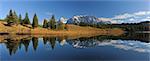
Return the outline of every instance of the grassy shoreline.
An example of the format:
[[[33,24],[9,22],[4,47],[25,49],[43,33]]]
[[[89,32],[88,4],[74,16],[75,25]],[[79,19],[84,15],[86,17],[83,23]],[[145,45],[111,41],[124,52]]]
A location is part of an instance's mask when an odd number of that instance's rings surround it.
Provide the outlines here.
[[[121,29],[116,28],[112,29],[100,29],[87,26],[83,27],[75,25],[66,25],[68,26],[67,29],[68,30],[53,30],[40,27],[34,29],[20,25],[9,26],[5,26],[6,22],[4,22],[0,21],[0,33],[7,33],[11,35],[21,34],[22,35],[26,34],[31,35],[63,35],[72,36],[76,36],[85,35],[83,36],[92,35],[117,35],[115,36],[123,34],[125,32]]]

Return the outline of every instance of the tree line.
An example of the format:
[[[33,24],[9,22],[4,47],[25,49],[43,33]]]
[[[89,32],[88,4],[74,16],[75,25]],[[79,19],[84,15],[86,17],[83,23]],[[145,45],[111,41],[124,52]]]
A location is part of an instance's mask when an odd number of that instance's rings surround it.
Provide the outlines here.
[[[25,18],[23,19],[20,13],[18,17],[17,13],[14,11],[10,10],[8,15],[6,16],[5,21],[7,21],[7,26],[18,25],[20,24],[21,25],[25,26],[32,25],[31,29],[32,27],[33,29],[39,27],[38,17],[35,12],[35,14],[34,14],[32,23],[31,24],[30,20],[28,16],[28,13],[25,14]],[[44,19],[42,27],[48,29],[54,29],[52,30],[56,29],[61,30],[67,29],[65,27],[65,24],[61,21],[56,21],[55,17],[53,14],[51,18],[49,19],[51,20]]]

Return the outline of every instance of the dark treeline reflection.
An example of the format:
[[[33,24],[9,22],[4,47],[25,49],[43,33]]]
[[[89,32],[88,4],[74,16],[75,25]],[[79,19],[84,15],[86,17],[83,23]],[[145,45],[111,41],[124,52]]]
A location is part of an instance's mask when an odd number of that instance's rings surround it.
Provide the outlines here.
[[[43,41],[44,45],[48,43],[50,44],[52,49],[54,49],[56,42],[56,37],[43,37]]]
[[[39,43],[38,42],[40,41],[38,37],[28,37],[30,38],[25,38],[18,40],[7,39],[6,38],[7,42],[5,42],[5,44],[7,48],[9,51],[9,53],[10,55],[15,54],[19,47],[19,49],[21,49],[23,44],[24,47],[26,48],[24,48],[27,53],[28,51],[29,45],[32,41],[33,48],[35,52],[36,51]],[[56,48],[55,47],[56,41],[60,42],[65,39],[62,37],[57,38],[59,37],[55,38],[57,37],[43,37],[43,41],[42,39],[44,45],[45,44],[49,43],[50,44],[52,49]]]
[[[33,37],[32,39],[34,51],[35,49],[35,52],[38,46],[38,38],[37,37]]]
[[[28,51],[28,47],[31,40],[31,37],[28,38],[26,38],[19,40],[15,40],[7,39],[6,38],[7,42],[5,42],[5,46],[6,44],[8,51],[9,49],[9,53],[11,56],[13,52],[14,55],[18,49],[18,46],[20,50],[22,47],[22,43],[24,45],[26,53]],[[32,44],[35,45],[35,43]]]
[[[118,36],[97,36],[97,38],[104,39],[119,40],[117,39],[126,40],[137,40],[143,42],[148,42],[146,43],[150,42],[150,33],[125,33],[125,34]]]
[[[34,52],[35,50],[35,53],[37,49],[39,44],[39,41],[42,41],[44,45],[48,44],[50,45],[52,50],[55,49],[56,43],[57,42],[61,45],[65,45],[63,44],[67,43],[72,46],[76,48],[83,48],[94,47],[100,45],[105,42],[105,43],[109,43],[113,40],[126,40],[126,41],[130,40],[134,41],[138,41],[146,43],[149,43],[150,42],[148,36],[149,38],[149,34],[123,34],[125,35],[117,36],[101,36],[87,37],[83,37],[75,39],[68,39],[65,37],[52,37],[54,36],[48,37],[28,37],[20,39],[14,39],[16,40],[9,38],[4,40],[8,41],[3,43],[5,44],[7,49],[9,50],[9,54],[11,55],[16,53],[18,50],[22,48],[25,49],[26,52],[28,52],[29,46],[29,44],[32,44]],[[24,48],[22,47],[23,45],[24,47]]]

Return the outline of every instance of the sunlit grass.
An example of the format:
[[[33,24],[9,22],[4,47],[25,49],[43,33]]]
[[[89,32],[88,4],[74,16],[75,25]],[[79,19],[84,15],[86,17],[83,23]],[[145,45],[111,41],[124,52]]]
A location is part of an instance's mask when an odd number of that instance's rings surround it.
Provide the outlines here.
[[[106,34],[113,35],[119,35],[123,33],[123,31],[122,30],[117,28],[111,29],[103,29],[95,28],[87,26],[81,27],[83,26],[71,25],[67,25],[67,29],[65,30],[56,30],[48,29],[40,27],[34,28],[35,29],[31,28],[30,29],[31,25],[23,26],[19,24],[20,25],[7,26],[3,25],[8,23],[4,22],[1,22],[0,20],[0,32],[4,32],[12,34],[21,33],[26,33],[36,35],[40,35],[38,34],[43,35],[41,34],[45,35],[49,35],[53,34],[54,36],[54,34],[59,35],[66,35],[75,36],[86,35],[84,36],[89,35],[108,35]]]

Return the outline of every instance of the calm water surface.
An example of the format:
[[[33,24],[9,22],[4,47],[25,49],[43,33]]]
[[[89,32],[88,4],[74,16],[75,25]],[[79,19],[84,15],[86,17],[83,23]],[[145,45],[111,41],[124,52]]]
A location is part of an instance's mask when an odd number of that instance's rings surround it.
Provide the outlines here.
[[[123,61],[121,60],[130,61],[149,61],[150,59],[150,43],[148,39],[146,38],[142,39],[138,38],[121,37],[105,36],[96,36],[94,37],[83,37],[75,39],[72,39],[60,37],[29,37],[15,40],[8,38],[4,39],[5,41],[0,43],[0,60],[3,61],[38,61],[47,60],[56,61],[64,61],[68,60],[71,61],[81,60],[92,61],[96,60],[98,61],[102,60],[111,61]],[[143,38],[143,36],[141,37]]]

